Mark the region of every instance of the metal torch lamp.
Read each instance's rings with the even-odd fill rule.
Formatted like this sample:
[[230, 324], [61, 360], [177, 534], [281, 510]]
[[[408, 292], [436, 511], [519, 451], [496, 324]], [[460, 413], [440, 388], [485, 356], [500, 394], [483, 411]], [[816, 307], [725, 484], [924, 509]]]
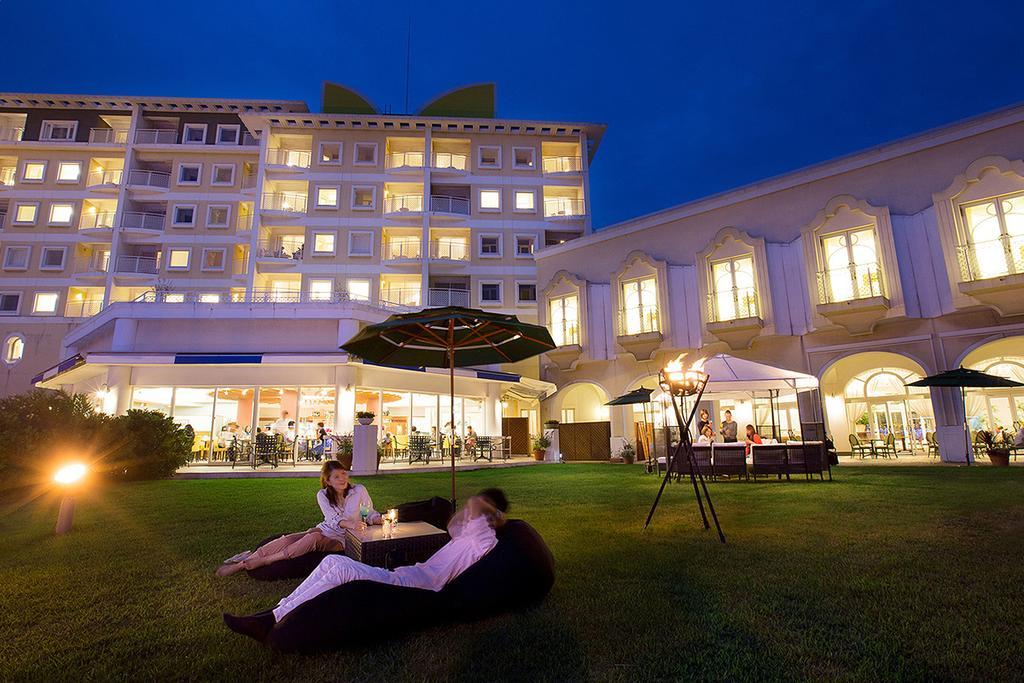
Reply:
[[[684, 457], [688, 463], [690, 478], [705, 530], [710, 528], [707, 512], [709, 512], [717, 530], [720, 541], [726, 544], [726, 539], [720, 525], [704, 478], [694, 453], [690, 432], [690, 427], [710, 376], [702, 371], [702, 365], [699, 361], [688, 368], [683, 366], [681, 356], [659, 371], [659, 384], [664, 392], [669, 396], [679, 425], [679, 439], [667, 461], [665, 475], [644, 526], [645, 530], [649, 526], [669, 478], [673, 473], [675, 463]], [[695, 396], [693, 403], [685, 419], [683, 418], [684, 397]]]

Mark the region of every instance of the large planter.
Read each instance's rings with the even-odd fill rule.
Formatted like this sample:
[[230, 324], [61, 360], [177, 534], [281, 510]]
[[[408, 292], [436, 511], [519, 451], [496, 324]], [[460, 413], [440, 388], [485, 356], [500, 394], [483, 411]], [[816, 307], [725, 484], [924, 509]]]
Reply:
[[1010, 452], [1007, 450], [993, 450], [986, 452], [993, 466], [998, 467], [1009, 467], [1010, 459]]
[[543, 449], [534, 449], [532, 453], [533, 456], [536, 461], [544, 461], [546, 451]]
[[369, 425], [373, 423], [373, 419], [375, 419], [371, 417], [369, 418], [360, 417], [362, 418], [357, 418], [357, 422], [361, 425]]

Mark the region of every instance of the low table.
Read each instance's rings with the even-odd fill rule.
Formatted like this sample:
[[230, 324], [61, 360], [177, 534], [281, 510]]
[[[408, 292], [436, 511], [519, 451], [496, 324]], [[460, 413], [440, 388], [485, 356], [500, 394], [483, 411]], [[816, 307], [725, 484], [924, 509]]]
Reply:
[[385, 538], [382, 525], [370, 526], [363, 530], [346, 529], [345, 555], [353, 559], [369, 565], [391, 569], [395, 567], [409, 565], [426, 560], [450, 540], [447, 532], [425, 522], [400, 522], [390, 538]]

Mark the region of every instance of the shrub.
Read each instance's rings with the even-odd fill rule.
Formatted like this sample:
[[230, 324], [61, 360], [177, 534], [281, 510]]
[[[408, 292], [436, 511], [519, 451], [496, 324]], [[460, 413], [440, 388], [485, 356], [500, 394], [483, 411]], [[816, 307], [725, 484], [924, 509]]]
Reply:
[[111, 478], [122, 480], [139, 480], [171, 477], [176, 470], [186, 464], [194, 443], [194, 432], [190, 425], [180, 426], [169, 417], [157, 411], [129, 410], [126, 414], [109, 420], [108, 437], [111, 447], [110, 453], [101, 466], [101, 470], [106, 472]]
[[546, 450], [551, 444], [550, 440], [544, 436], [537, 436], [533, 441], [533, 450]]
[[356, 418], [367, 419], [372, 419], [375, 417], [375, 413], [371, 411], [357, 411], [355, 414]]

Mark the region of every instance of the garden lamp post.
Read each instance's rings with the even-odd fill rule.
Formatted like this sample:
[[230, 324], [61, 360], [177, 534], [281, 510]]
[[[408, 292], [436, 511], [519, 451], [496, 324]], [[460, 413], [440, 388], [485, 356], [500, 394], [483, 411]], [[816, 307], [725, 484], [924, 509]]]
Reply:
[[54, 481], [64, 489], [64, 495], [61, 500], [55, 532], [56, 536], [68, 533], [72, 527], [75, 505], [73, 493], [73, 487], [85, 477], [88, 468], [82, 463], [72, 463], [61, 468], [54, 474]]
[[[644, 526], [645, 530], [650, 523], [672, 471], [674, 462], [682, 456], [688, 459], [690, 477], [705, 530], [710, 528], [704, 504], [705, 499], [721, 542], [726, 544], [726, 539], [720, 525], [704, 479], [694, 454], [689, 429], [710, 376], [703, 372], [703, 358], [688, 367], [683, 366], [683, 360], [686, 354], [682, 354], [659, 371], [659, 384], [669, 399], [674, 409], [679, 427], [679, 441], [666, 463], [666, 472]], [[685, 422], [683, 418], [683, 401], [686, 396], [696, 396]]]

